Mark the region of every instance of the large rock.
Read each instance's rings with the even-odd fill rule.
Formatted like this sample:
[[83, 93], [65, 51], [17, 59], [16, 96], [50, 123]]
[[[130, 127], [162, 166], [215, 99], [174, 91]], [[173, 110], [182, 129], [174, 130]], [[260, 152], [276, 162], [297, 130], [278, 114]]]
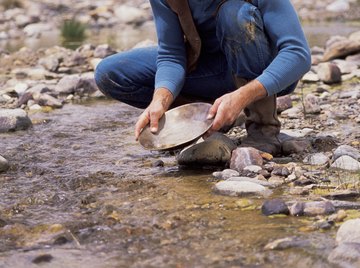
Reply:
[[335, 160], [335, 162], [330, 166], [333, 168], [337, 168], [352, 171], [356, 171], [360, 170], [360, 162], [351, 157], [347, 155], [343, 155]]
[[267, 196], [271, 194], [271, 191], [263, 186], [260, 185], [252, 182], [242, 181], [224, 181], [217, 183], [214, 187], [214, 191], [217, 193], [230, 196], [246, 196], [250, 195], [261, 196]]
[[0, 133], [3, 132], [22, 130], [29, 128], [32, 124], [30, 119], [25, 111], [21, 109], [0, 109]]
[[328, 257], [328, 261], [332, 264], [336, 264], [337, 266], [336, 267], [352, 268], [353, 267], [360, 267], [360, 244], [358, 243], [342, 243], [332, 251]]
[[240, 147], [233, 151], [230, 162], [230, 168], [235, 170], [240, 171], [244, 170], [244, 168], [251, 165], [255, 165], [262, 166], [263, 162], [263, 159], [259, 151], [251, 147]]
[[220, 180], [226, 180], [232, 177], [236, 177], [239, 176], [239, 172], [235, 170], [230, 169], [226, 169], [222, 171], [217, 171], [212, 174], [214, 177]]
[[336, 240], [339, 244], [342, 243], [359, 243], [360, 245], [360, 219], [353, 219], [347, 221], [341, 225], [338, 231], [336, 236]]
[[327, 84], [341, 83], [341, 71], [340, 69], [336, 64], [327, 62], [326, 63], [322, 63], [318, 65], [318, 76], [320, 80]]
[[265, 187], [274, 188], [275, 185], [270, 182], [269, 182], [265, 180], [260, 180], [252, 178], [247, 177], [243, 177], [235, 176], [227, 179], [227, 181], [245, 181], [255, 183], [261, 185]]
[[341, 39], [343, 40], [338, 40], [333, 42], [329, 45], [328, 45], [326, 49], [323, 57], [323, 61], [327, 61], [338, 58], [343, 58], [349, 55], [351, 55], [360, 52], [360, 41], [356, 41], [347, 39]]
[[236, 148], [236, 146], [232, 140], [224, 135], [219, 133], [215, 133], [204, 141], [190, 146], [181, 151], [177, 158], [178, 163], [181, 165], [224, 165], [230, 161], [231, 155], [232, 150]]
[[333, 61], [339, 68], [341, 72], [341, 74], [348, 74], [353, 72], [357, 70], [358, 68], [357, 64], [353, 62], [344, 60], [343, 60], [338, 59]]
[[9, 164], [7, 160], [3, 157], [0, 154], [0, 173], [3, 172], [7, 171], [9, 168]]
[[360, 151], [357, 149], [348, 145], [340, 145], [334, 152], [334, 158], [335, 160], [342, 156], [346, 155], [351, 157], [359, 161], [360, 159]]
[[326, 215], [331, 214], [335, 212], [335, 208], [333, 204], [329, 201], [315, 201], [313, 202], [308, 202], [304, 203], [304, 209], [303, 213], [305, 216], [309, 216]]

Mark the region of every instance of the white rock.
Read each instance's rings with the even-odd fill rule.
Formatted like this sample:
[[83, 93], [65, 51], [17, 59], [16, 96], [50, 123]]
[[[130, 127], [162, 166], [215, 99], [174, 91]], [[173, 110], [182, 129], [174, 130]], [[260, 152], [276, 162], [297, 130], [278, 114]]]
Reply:
[[325, 154], [321, 153], [317, 153], [309, 155], [303, 160], [304, 163], [312, 165], [323, 165], [327, 164], [330, 160]]
[[40, 37], [43, 32], [53, 30], [57, 28], [52, 25], [48, 23], [34, 23], [26, 26], [23, 30], [25, 34], [29, 37]]
[[336, 240], [339, 244], [342, 243], [360, 243], [360, 219], [353, 219], [347, 221], [341, 225], [338, 231], [336, 236]]
[[138, 9], [138, 8], [126, 5], [120, 5], [122, 6], [117, 7], [114, 12], [119, 21], [123, 23], [134, 23], [144, 21], [146, 17], [146, 13], [144, 10]]
[[252, 182], [242, 181], [223, 181], [216, 184], [214, 190], [218, 193], [231, 196], [237, 196], [256, 195], [267, 196], [271, 194], [271, 191], [266, 188], [263, 186]]
[[349, 156], [345, 155], [343, 155], [335, 160], [335, 162], [330, 166], [333, 168], [337, 168], [352, 171], [356, 171], [360, 170], [360, 162]]
[[261, 167], [257, 165], [250, 165], [244, 168], [245, 171], [249, 171], [252, 172], [257, 173], [262, 170], [262, 167]]
[[350, 9], [350, 5], [348, 1], [346, 0], [336, 0], [336, 1], [327, 6], [326, 9], [327, 11], [334, 12], [338, 13], [348, 11]]

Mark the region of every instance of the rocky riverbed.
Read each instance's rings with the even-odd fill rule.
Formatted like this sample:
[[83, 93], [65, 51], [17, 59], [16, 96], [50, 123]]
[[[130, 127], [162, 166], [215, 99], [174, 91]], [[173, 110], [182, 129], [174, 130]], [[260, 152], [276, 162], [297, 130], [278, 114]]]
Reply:
[[[288, 266], [301, 267], [304, 263], [312, 267], [357, 267], [360, 263], [360, 239], [358, 234], [360, 209], [360, 31], [340, 36], [333, 36], [324, 43], [312, 48], [312, 69], [301, 80], [295, 93], [278, 99], [278, 113], [283, 125], [282, 135], [283, 157], [275, 157], [250, 148], [237, 148], [246, 132], [241, 124], [208, 144], [207, 149], [223, 148], [221, 156], [217, 155], [218, 150], [212, 150], [212, 160], [200, 150], [186, 149], [180, 152], [157, 153], [144, 151], [133, 139], [133, 125], [141, 111], [106, 99], [96, 87], [93, 76], [97, 63], [103, 58], [116, 52], [119, 48], [106, 44], [98, 45], [84, 44], [74, 50], [58, 46], [33, 50], [25, 47], [15, 52], [0, 52], [0, 263], [0, 267], [36, 267], [40, 264], [56, 267], [70, 266], [113, 267], [161, 267]], [[27, 34], [25, 30], [50, 21], [58, 28], [64, 15], [81, 19], [93, 28], [113, 26], [136, 29], [152, 24], [148, 1], [127, 2], [110, 0], [98, 2], [77, 1], [76, 5], [69, 1], [21, 1], [0, 13], [1, 21], [0, 38], [15, 39], [10, 30]], [[358, 1], [293, 1], [303, 20], [336, 19], [357, 20]], [[143, 40], [137, 46], [154, 45], [152, 41]], [[40, 27], [39, 33], [28, 38], [39, 39], [44, 30]]]

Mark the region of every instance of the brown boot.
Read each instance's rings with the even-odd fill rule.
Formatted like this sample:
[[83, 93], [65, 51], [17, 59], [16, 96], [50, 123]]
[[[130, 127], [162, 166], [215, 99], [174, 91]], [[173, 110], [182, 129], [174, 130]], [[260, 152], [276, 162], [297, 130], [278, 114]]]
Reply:
[[259, 150], [269, 153], [273, 155], [277, 155], [281, 154], [281, 144], [279, 140], [278, 136], [280, 132], [281, 124], [277, 117], [276, 102], [276, 95], [272, 96], [266, 97], [255, 102], [244, 109], [244, 112], [246, 116], [246, 120], [245, 124], [247, 132], [247, 136], [242, 142], [240, 146], [243, 147], [253, 147]]

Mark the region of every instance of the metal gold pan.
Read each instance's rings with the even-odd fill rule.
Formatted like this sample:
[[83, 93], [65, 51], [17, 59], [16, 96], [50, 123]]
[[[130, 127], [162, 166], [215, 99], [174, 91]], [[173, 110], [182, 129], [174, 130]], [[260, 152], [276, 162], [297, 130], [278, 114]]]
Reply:
[[155, 134], [150, 131], [149, 125], [144, 128], [139, 137], [139, 142], [145, 149], [152, 150], [165, 150], [174, 149], [178, 147], [184, 146], [194, 141], [203, 135], [211, 126], [213, 119], [207, 119], [208, 113], [211, 105], [207, 103], [191, 103], [177, 107], [166, 112], [159, 122], [159, 130]]

